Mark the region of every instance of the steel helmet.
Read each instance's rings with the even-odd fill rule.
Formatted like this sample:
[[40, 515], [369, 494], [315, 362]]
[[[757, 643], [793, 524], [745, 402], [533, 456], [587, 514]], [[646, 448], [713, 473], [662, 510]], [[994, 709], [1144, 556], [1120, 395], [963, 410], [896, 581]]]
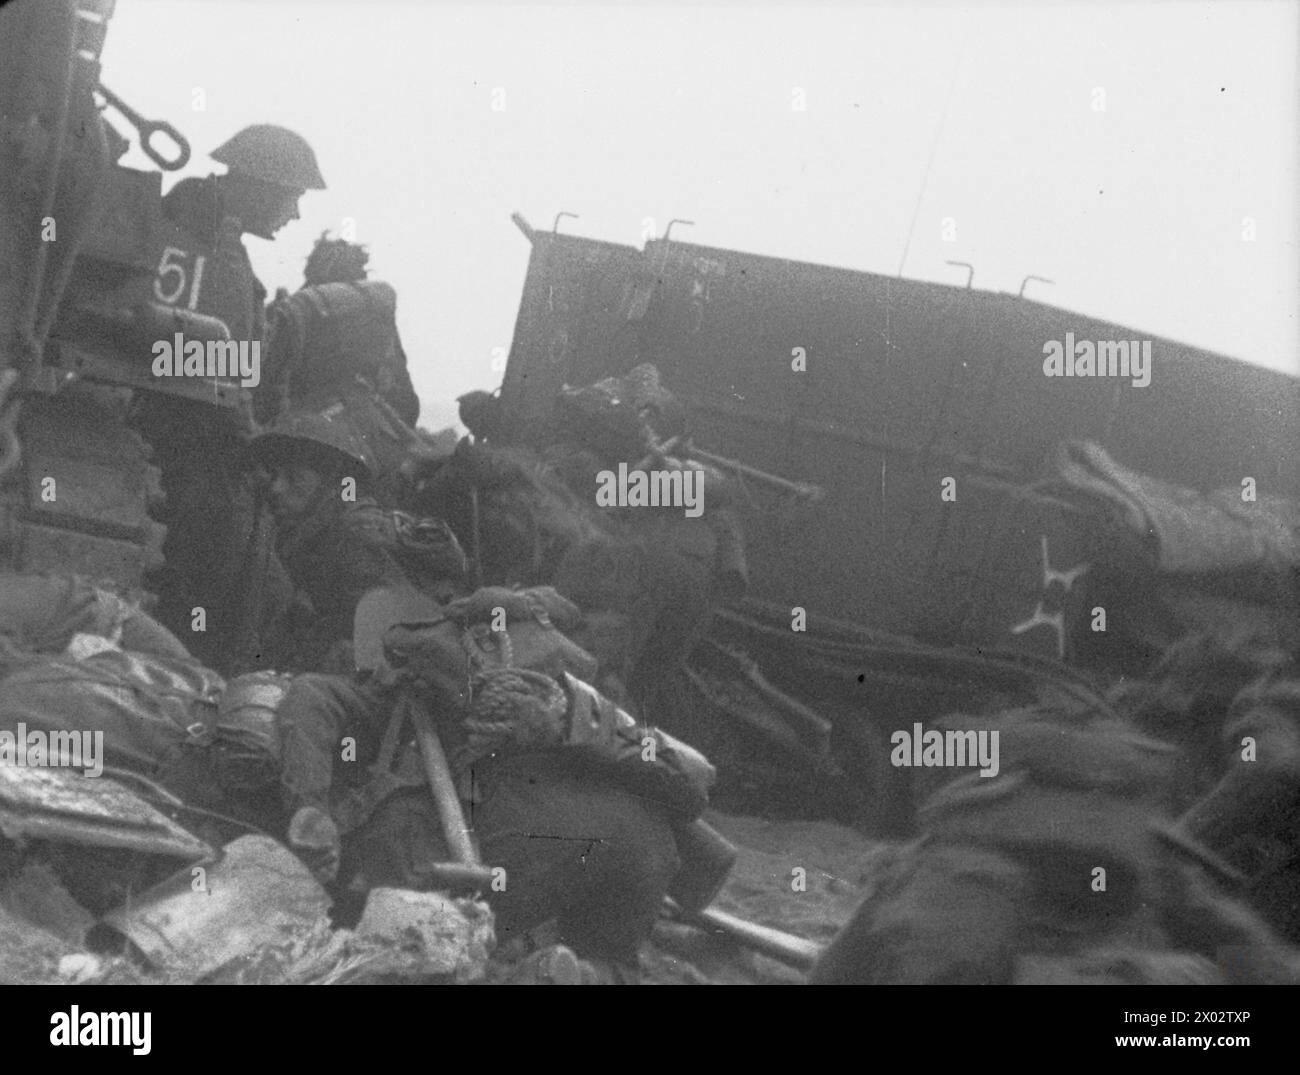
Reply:
[[231, 172], [237, 172], [284, 188], [325, 190], [325, 182], [320, 173], [314, 152], [304, 138], [287, 128], [269, 124], [258, 124], [244, 128], [211, 153], [212, 159], [226, 165]]
[[314, 445], [331, 450], [363, 468], [365, 478], [374, 479], [377, 473], [375, 459], [363, 436], [358, 433], [341, 404], [336, 404], [321, 412], [302, 409], [288, 411], [276, 419], [269, 428], [257, 436], [249, 443], [248, 450], [255, 459], [266, 460], [288, 452], [300, 451], [304, 445]]

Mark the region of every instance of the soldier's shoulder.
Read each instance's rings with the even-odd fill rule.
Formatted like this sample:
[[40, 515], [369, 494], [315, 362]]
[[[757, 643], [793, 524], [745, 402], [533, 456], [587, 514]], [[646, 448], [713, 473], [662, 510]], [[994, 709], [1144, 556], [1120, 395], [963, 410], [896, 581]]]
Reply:
[[373, 502], [358, 502], [343, 513], [340, 525], [342, 530], [349, 535], [356, 538], [393, 543], [397, 540], [398, 529], [394, 511], [384, 508]]
[[214, 240], [221, 221], [221, 210], [219, 193], [211, 177], [188, 177], [177, 183], [162, 199], [163, 214], [168, 220], [184, 229], [195, 237], [210, 242]]

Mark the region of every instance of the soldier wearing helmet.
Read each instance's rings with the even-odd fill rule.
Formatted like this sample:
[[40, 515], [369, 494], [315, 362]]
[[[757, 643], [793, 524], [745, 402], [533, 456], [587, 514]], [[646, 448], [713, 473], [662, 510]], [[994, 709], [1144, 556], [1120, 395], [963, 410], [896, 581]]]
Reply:
[[[234, 339], [262, 339], [266, 333], [262, 312], [267, 292], [254, 275], [240, 236], [246, 233], [269, 240], [288, 223], [298, 218], [299, 201], [306, 191], [326, 189], [312, 149], [302, 137], [286, 128], [260, 123], [241, 130], [212, 153], [212, 159], [227, 166], [226, 175], [186, 179], [177, 184], [163, 200], [164, 212], [183, 234], [174, 248], [181, 252], [161, 273], [156, 297], [167, 303], [183, 301], [199, 311], [223, 318]], [[190, 286], [175, 293], [192, 256], [206, 256], [206, 271], [200, 275], [195, 261]]]
[[[220, 209], [239, 220], [244, 231], [270, 240], [281, 227], [298, 217], [298, 201], [307, 190], [324, 190], [325, 184], [313, 151], [301, 136], [286, 128], [270, 124], [258, 124], [243, 129], [211, 153], [212, 159], [227, 166], [227, 175], [182, 181], [169, 195], [169, 199], [188, 184], [206, 184], [221, 200], [217, 203], [203, 208]], [[221, 223], [210, 218], [206, 223]]]
[[285, 128], [268, 124], [246, 127], [212, 153], [213, 159], [228, 166], [225, 184], [230, 202], [228, 207], [244, 224], [247, 231], [262, 238], [272, 239], [276, 231], [298, 217], [298, 201], [308, 189], [326, 189], [313, 152], [302, 137]]
[[[214, 408], [202, 402], [145, 393], [137, 409], [138, 426], [153, 448], [162, 473], [165, 498], [159, 520], [169, 529], [163, 551], [166, 564], [155, 583], [159, 596], [157, 615], [171, 630], [183, 635], [204, 662], [227, 673], [235, 670], [260, 623], [278, 613], [264, 588], [255, 593], [248, 583], [247, 560], [256, 535], [253, 500], [236, 465], [254, 428], [246, 413]], [[325, 188], [311, 147], [296, 133], [271, 125], [255, 125], [240, 132], [213, 152], [213, 158], [228, 167], [225, 175], [181, 180], [163, 199], [163, 212], [175, 229], [161, 240], [153, 289], [154, 300], [218, 318], [226, 324], [232, 340], [264, 345], [266, 290], [255, 275], [241, 236], [247, 233], [268, 239], [297, 215], [298, 200], [306, 190]], [[190, 619], [195, 606], [206, 609], [209, 627], [191, 638]]]
[[276, 552], [295, 589], [295, 604], [280, 626], [269, 655], [276, 667], [297, 671], [352, 670], [349, 648], [356, 605], [364, 594], [378, 585], [411, 584], [444, 600], [460, 590], [466, 559], [455, 536], [444, 523], [381, 508], [371, 494], [376, 469], [370, 447], [356, 430], [344, 405], [338, 402], [322, 411], [298, 410], [287, 412], [250, 444], [250, 457], [262, 470], [277, 531]]

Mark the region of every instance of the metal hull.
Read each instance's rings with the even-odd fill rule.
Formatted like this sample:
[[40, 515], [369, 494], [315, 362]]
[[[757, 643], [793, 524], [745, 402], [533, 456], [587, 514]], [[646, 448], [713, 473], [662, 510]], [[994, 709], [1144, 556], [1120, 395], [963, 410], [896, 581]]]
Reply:
[[[1292, 377], [1027, 299], [661, 240], [636, 248], [530, 230], [533, 250], [502, 392], [503, 424], [513, 442], [541, 446], [555, 436], [553, 400], [562, 383], [583, 384], [654, 361], [670, 388], [694, 407], [699, 446], [828, 490], [819, 505], [782, 507], [767, 500], [748, 522], [753, 591], [758, 600], [937, 642], [1005, 648], [1067, 659], [1084, 610], [1048, 572], [1067, 572], [1095, 553], [1095, 539], [1076, 509], [1028, 486], [1048, 476], [1052, 446], [1065, 439], [1095, 439], [1125, 466], [1192, 488], [1211, 489], [1254, 477], [1261, 492], [1300, 497], [1300, 383]], [[1049, 378], [1043, 374], [1043, 346], [1071, 331], [1078, 340], [1152, 340], [1151, 384], [1136, 388], [1129, 377]], [[1012, 632], [1040, 610], [1066, 617], [1063, 632], [1048, 626]], [[956, 501], [941, 501], [941, 482], [956, 478]], [[806, 355], [806, 371], [791, 369], [797, 347]]]

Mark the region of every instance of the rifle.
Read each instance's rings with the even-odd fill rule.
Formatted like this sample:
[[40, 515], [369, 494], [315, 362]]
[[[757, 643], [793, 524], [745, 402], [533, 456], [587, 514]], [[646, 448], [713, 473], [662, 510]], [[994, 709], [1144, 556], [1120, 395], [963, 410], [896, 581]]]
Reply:
[[741, 462], [706, 451], [695, 446], [689, 438], [675, 436], [666, 441], [660, 442], [647, 430], [646, 440], [649, 453], [637, 464], [635, 469], [645, 470], [655, 463], [664, 464], [669, 453], [675, 451], [683, 458], [702, 462], [741, 478], [749, 478], [782, 492], [790, 493], [810, 503], [815, 503], [825, 497], [825, 490], [816, 484], [804, 481], [793, 481], [748, 465]]

